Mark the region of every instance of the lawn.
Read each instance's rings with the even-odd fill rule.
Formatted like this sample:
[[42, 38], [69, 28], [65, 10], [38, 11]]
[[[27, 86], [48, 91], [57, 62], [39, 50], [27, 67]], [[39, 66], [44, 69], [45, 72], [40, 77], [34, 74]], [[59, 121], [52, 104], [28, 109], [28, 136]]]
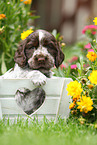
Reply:
[[62, 145], [64, 144], [69, 145], [89, 145], [87, 144], [96, 145], [97, 143], [97, 130], [94, 126], [90, 125], [88, 126], [85, 124], [81, 124], [77, 121], [73, 119], [69, 119], [66, 121], [62, 120], [64, 119], [59, 119], [57, 123], [53, 123], [55, 122], [53, 120], [49, 121], [45, 118], [43, 120], [39, 122], [37, 119], [31, 120], [29, 124], [27, 119], [25, 122], [23, 119], [19, 119], [18, 118], [17, 123], [10, 124], [9, 121], [9, 119], [5, 124], [5, 121], [0, 121], [0, 145], [30, 145], [28, 144], [35, 145], [53, 145], [51, 144]]

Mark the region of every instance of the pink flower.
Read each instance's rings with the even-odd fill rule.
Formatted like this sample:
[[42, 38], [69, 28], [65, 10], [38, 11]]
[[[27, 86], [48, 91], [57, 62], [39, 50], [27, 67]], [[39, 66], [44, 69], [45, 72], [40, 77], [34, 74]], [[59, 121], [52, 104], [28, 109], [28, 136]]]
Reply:
[[61, 71], [64, 67], [65, 68], [67, 67], [63, 64], [60, 65]]
[[90, 51], [94, 52], [94, 50], [93, 49], [89, 49], [88, 52], [92, 52]]
[[76, 56], [74, 56], [70, 59], [72, 60], [67, 61], [71, 63], [78, 60], [78, 57]]
[[83, 67], [85, 67], [85, 68], [90, 66], [88, 65], [90, 64], [84, 64]]
[[83, 47], [87, 48], [85, 49], [90, 49], [91, 48], [91, 44], [89, 43]]
[[93, 25], [88, 25], [88, 28], [93, 29], [97, 29], [97, 26]]
[[95, 35], [96, 33], [96, 31], [93, 31], [92, 34]]
[[71, 64], [71, 69], [74, 69], [78, 67], [76, 66], [78, 65], [74, 64], [72, 66]]
[[91, 30], [91, 32], [94, 36], [96, 33], [97, 26], [93, 25], [87, 25], [87, 27], [86, 25], [82, 31], [82, 35], [83, 33], [84, 35], [87, 30]]

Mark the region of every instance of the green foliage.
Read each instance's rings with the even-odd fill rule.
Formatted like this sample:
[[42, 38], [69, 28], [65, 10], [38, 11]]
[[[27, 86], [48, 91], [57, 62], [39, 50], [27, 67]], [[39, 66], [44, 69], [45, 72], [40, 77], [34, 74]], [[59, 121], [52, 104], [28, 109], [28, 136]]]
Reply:
[[[75, 96], [71, 96], [72, 102], [70, 107], [71, 111], [71, 115], [74, 117], [80, 118], [80, 116], [87, 122], [95, 122], [93, 121], [97, 120], [97, 71], [97, 44], [95, 39], [97, 39], [95, 34], [96, 33], [92, 34], [92, 28], [93, 30], [97, 29], [94, 25], [87, 27], [85, 34], [85, 39], [78, 42], [74, 45], [70, 47], [67, 46], [67, 51], [66, 49], [66, 45], [63, 50], [66, 56], [68, 56], [62, 65], [58, 69], [54, 68], [53, 71], [55, 76], [62, 77], [71, 77], [75, 82], [75, 80], [80, 83], [83, 91], [82, 92], [80, 95], [80, 98], [75, 98], [77, 99], [76, 101], [73, 97]], [[86, 98], [88, 98], [90, 97], [93, 102], [93, 109], [92, 109], [86, 113], [84, 109], [87, 109], [88, 107], [86, 107], [84, 103], [80, 101], [82, 101], [82, 96], [86, 96]], [[91, 80], [89, 78], [90, 74], [94, 71], [95, 71], [95, 75], [92, 78], [93, 82], [91, 82]], [[83, 111], [80, 110], [82, 109], [78, 109], [78, 105], [77, 102], [81, 102], [81, 103]], [[86, 55], [90, 53], [88, 52], [91, 51], [95, 54], [92, 54], [89, 56]], [[69, 90], [72, 91], [72, 90], [73, 89]], [[86, 105], [88, 106], [88, 104]], [[77, 90], [77, 87], [76, 88]]]
[[33, 20], [39, 17], [31, 15], [30, 9], [30, 5], [26, 5], [22, 2], [19, 1], [21, 0], [0, 0], [0, 14], [5, 14], [6, 18], [0, 19], [0, 74], [2, 74], [6, 72], [9, 68], [13, 67], [14, 63], [14, 55], [15, 51], [17, 48], [18, 44], [21, 39], [20, 37], [23, 30], [27, 30], [29, 26], [28, 25], [28, 21], [30, 20], [34, 21]]

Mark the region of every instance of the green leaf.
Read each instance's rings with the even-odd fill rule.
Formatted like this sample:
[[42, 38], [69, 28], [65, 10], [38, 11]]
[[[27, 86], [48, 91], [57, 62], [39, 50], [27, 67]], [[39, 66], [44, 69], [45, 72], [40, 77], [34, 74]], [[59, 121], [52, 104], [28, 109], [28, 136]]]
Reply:
[[83, 68], [83, 56], [81, 54], [80, 59], [81, 68]]
[[54, 36], [55, 38], [57, 34], [57, 30], [55, 28], [52, 32], [52, 33]]
[[65, 77], [65, 74], [63, 70], [61, 70], [60, 66], [58, 69], [60, 76], [61, 77]]
[[76, 63], [78, 69], [81, 70], [81, 66], [80, 63]]
[[2, 53], [2, 57], [1, 70], [2, 74], [4, 74], [7, 70], [7, 69], [4, 58], [4, 53]]
[[81, 64], [80, 63], [76, 63], [78, 70], [78, 72], [81, 76]]
[[69, 66], [66, 73], [66, 77], [69, 77], [71, 69], [71, 67]]
[[4, 51], [8, 50], [8, 45], [5, 40], [4, 41], [1, 37], [0, 40], [0, 41], [4, 48]]
[[97, 97], [97, 86], [95, 86], [94, 93], [95, 98], [97, 98], [96, 95]]
[[96, 109], [97, 109], [97, 105], [93, 105]]

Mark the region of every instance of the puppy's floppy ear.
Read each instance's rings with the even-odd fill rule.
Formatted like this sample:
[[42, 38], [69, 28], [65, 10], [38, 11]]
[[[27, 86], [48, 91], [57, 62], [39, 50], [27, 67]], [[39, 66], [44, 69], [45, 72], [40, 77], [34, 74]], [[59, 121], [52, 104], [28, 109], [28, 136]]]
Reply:
[[19, 46], [16, 52], [15, 53], [14, 60], [19, 66], [23, 68], [24, 67], [26, 66], [27, 60], [26, 62], [25, 49], [27, 41], [26, 39], [22, 41]]
[[57, 53], [55, 57], [55, 66], [58, 68], [62, 63], [65, 57], [63, 52], [62, 52], [60, 44], [57, 42], [54, 44], [56, 45]]

